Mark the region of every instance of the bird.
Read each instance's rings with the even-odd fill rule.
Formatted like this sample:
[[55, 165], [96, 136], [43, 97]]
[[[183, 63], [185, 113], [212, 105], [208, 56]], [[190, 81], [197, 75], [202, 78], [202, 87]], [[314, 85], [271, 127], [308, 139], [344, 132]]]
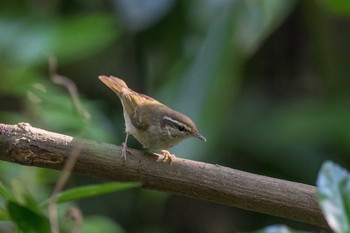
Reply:
[[176, 145], [180, 142], [188, 138], [194, 137], [206, 142], [206, 138], [199, 133], [195, 124], [190, 118], [183, 114], [174, 110], [154, 99], [146, 95], [138, 93], [129, 88], [125, 82], [122, 79], [112, 76], [99, 75], [99, 80], [112, 90], [119, 98], [122, 104], [125, 123], [125, 132], [126, 134], [124, 142], [122, 144], [122, 158], [126, 159], [128, 149], [127, 144], [128, 138], [130, 134], [147, 149], [154, 150], [161, 150], [163, 153], [163, 160], [170, 159], [170, 164], [175, 156], [171, 154], [168, 150]]

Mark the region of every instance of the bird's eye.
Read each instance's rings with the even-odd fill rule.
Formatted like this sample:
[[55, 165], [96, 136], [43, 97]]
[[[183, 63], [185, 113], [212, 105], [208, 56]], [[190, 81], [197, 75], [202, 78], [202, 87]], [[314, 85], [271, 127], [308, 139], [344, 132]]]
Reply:
[[183, 127], [185, 126], [179, 125], [178, 128], [179, 131], [184, 131], [185, 128]]

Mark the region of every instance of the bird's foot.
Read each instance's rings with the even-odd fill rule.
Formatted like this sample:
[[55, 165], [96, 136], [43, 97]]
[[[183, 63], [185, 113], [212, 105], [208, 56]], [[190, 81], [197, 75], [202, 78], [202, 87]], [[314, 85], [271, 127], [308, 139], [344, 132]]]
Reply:
[[126, 157], [128, 153], [131, 153], [129, 149], [128, 148], [127, 144], [126, 143], [122, 143], [122, 152], [121, 159], [122, 157], [125, 161], [126, 159]]
[[155, 161], [160, 162], [164, 162], [164, 163], [168, 161], [170, 161], [170, 165], [172, 163], [173, 159], [177, 158], [175, 156], [175, 155], [170, 153], [169, 151], [165, 150], [161, 150], [163, 153], [162, 158], [159, 158]]

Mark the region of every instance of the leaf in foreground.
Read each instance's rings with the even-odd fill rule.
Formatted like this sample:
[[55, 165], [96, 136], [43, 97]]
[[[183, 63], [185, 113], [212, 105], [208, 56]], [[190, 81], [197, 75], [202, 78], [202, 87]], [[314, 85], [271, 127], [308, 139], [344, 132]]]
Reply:
[[50, 232], [50, 227], [48, 219], [40, 214], [35, 212], [32, 210], [15, 202], [9, 201], [7, 205], [8, 212], [11, 218], [22, 232], [31, 233], [45, 233]]
[[325, 217], [329, 225], [334, 232], [341, 233], [346, 232], [350, 232], [350, 175], [345, 169], [334, 163], [327, 160], [322, 166], [317, 179], [318, 197], [319, 203]]

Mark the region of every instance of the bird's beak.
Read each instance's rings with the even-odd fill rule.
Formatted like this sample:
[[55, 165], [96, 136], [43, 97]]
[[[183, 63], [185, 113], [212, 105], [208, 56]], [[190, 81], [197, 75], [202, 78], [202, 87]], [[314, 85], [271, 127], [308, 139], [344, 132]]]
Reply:
[[194, 135], [194, 137], [195, 137], [205, 142], [207, 142], [206, 138], [203, 136], [198, 132], [197, 131]]

